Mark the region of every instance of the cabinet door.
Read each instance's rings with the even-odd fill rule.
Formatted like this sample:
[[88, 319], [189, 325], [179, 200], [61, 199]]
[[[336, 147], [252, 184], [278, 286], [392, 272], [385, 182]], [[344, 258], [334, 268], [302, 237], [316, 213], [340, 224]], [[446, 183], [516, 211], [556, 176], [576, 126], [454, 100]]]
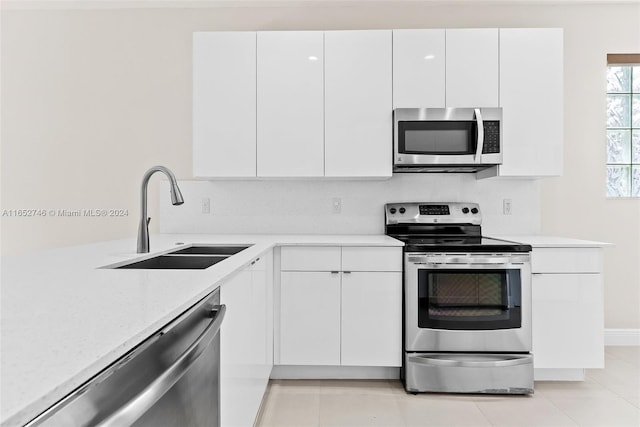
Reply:
[[446, 107], [498, 107], [499, 103], [498, 94], [498, 74], [499, 70], [498, 61], [498, 29], [446, 29]]
[[393, 100], [394, 108], [445, 108], [445, 29], [422, 29], [420, 30], [393, 30]]
[[201, 32], [193, 34], [193, 172], [195, 177], [256, 177], [256, 32]]
[[354, 272], [349, 274], [343, 272], [342, 283], [342, 309], [341, 360], [342, 365], [361, 366], [401, 366], [402, 344], [402, 272]]
[[257, 38], [257, 144], [258, 148], [257, 171], [260, 177], [324, 176], [324, 132], [323, 33], [318, 31], [298, 32], [294, 31], [276, 32], [259, 32]]
[[250, 266], [252, 283], [252, 288], [251, 303], [252, 309], [251, 313], [252, 319], [252, 361], [254, 370], [252, 374], [254, 387], [254, 395], [261, 398], [265, 391], [271, 371], [272, 365], [271, 357], [269, 353], [270, 347], [268, 342], [270, 335], [268, 328], [270, 324], [273, 328], [268, 307], [268, 296], [269, 292], [266, 268], [266, 253], [253, 261]]
[[392, 172], [392, 137], [392, 50], [390, 29], [376, 31], [331, 31], [325, 33], [325, 105], [324, 109], [325, 125], [325, 176], [338, 177], [390, 177]]
[[281, 277], [280, 326], [280, 365], [340, 365], [340, 274], [327, 272], [282, 272]]
[[270, 250], [259, 257], [252, 263], [250, 267], [252, 275], [252, 298], [254, 323], [253, 342], [255, 358], [259, 373], [260, 381], [263, 381], [265, 386], [270, 376], [273, 365], [273, 280], [272, 255]]
[[254, 395], [251, 385], [251, 381], [253, 369], [252, 352], [252, 292], [251, 273], [249, 269], [244, 269], [222, 284], [220, 290], [220, 296], [221, 304], [226, 304], [227, 312], [220, 331], [221, 344], [220, 365], [221, 426], [252, 426], [257, 412]]
[[562, 29], [500, 29], [500, 105], [503, 109], [503, 163], [499, 170], [500, 176], [558, 176], [562, 174], [563, 158], [562, 142], [563, 138], [563, 38]]
[[532, 342], [535, 368], [604, 368], [604, 357], [602, 275], [598, 274], [534, 274], [532, 284]]

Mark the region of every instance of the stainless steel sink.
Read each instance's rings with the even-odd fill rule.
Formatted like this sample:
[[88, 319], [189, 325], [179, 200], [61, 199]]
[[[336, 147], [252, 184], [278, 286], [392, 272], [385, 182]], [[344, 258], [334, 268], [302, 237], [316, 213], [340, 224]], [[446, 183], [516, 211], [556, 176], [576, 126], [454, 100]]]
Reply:
[[130, 262], [123, 265], [119, 264], [108, 266], [102, 268], [129, 269], [205, 269], [234, 255], [251, 246], [249, 245], [193, 245], [169, 252], [150, 258], [139, 261]]
[[205, 269], [228, 258], [228, 256], [183, 256], [161, 255], [156, 257], [117, 267], [119, 269]]
[[244, 245], [193, 245], [188, 247], [175, 251], [170, 252], [170, 254], [179, 255], [226, 255], [232, 255], [236, 254], [249, 247], [250, 246]]

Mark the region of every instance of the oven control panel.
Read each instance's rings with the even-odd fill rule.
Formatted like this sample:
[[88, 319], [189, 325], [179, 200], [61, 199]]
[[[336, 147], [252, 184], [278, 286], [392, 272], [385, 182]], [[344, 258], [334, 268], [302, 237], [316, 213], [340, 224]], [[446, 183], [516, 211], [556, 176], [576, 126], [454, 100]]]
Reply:
[[448, 205], [419, 205], [419, 211], [420, 215], [450, 215], [450, 210]]
[[465, 202], [406, 202], [402, 203], [390, 203], [385, 205], [386, 224], [416, 223], [433, 224], [468, 224], [481, 225], [481, 217], [480, 208], [477, 203]]

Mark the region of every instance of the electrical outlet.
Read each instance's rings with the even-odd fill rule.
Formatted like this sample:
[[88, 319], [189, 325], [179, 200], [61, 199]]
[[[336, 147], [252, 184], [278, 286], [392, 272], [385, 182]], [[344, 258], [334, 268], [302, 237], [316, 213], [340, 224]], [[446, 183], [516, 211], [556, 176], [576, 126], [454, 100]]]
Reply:
[[335, 214], [340, 214], [341, 212], [341, 198], [340, 198], [337, 197], [332, 199], [332, 212]]
[[506, 215], [511, 215], [512, 213], [512, 200], [510, 199], [503, 199], [503, 214]]
[[202, 214], [210, 214], [210, 209], [211, 207], [210, 202], [210, 198], [204, 197], [206, 198], [202, 198], [201, 208]]

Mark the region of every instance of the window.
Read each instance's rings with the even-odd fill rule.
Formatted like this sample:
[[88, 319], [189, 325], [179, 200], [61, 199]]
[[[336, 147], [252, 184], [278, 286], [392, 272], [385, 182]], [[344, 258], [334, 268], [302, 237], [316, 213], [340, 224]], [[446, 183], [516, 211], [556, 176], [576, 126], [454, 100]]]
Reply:
[[608, 56], [607, 85], [607, 129], [606, 134], [607, 152], [606, 197], [640, 197], [640, 54], [616, 54]]

